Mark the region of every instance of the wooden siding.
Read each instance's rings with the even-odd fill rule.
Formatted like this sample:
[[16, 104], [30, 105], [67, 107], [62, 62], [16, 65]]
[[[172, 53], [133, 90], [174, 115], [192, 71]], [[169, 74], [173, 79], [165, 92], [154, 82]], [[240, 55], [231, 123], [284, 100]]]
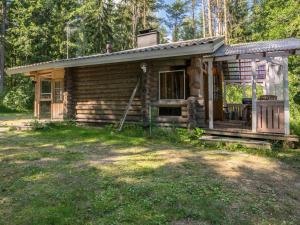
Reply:
[[[73, 93], [72, 95], [72, 99], [74, 106], [76, 121], [87, 123], [114, 123], [119, 122], [122, 116], [137, 81], [137, 78], [142, 72], [140, 68], [140, 63], [131, 63], [129, 64], [108, 65], [102, 66], [96, 66], [73, 68], [72, 71], [72, 79], [73, 83], [72, 88]], [[142, 118], [142, 112], [141, 91], [139, 90], [129, 111], [126, 121], [140, 122]]]
[[283, 101], [271, 100], [260, 100], [262, 101], [257, 101], [257, 132], [276, 133], [284, 133], [284, 103]]

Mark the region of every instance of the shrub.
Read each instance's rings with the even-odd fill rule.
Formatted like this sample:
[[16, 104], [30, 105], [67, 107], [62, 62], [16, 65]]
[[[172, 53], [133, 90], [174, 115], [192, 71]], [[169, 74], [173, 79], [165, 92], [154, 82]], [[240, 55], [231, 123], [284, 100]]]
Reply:
[[0, 97], [0, 105], [2, 105], [1, 109], [6, 109], [5, 111], [14, 111], [22, 112], [30, 110], [32, 110], [33, 106], [34, 96], [34, 86], [31, 79], [27, 77], [25, 77], [21, 75], [18, 75], [14, 76], [6, 76], [5, 83], [5, 90], [4, 94]]

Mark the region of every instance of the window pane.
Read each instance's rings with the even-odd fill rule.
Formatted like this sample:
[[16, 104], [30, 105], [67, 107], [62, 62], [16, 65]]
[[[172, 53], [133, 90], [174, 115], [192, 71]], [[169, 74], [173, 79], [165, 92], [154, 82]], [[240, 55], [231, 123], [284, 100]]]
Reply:
[[51, 99], [51, 80], [41, 80], [41, 99]]
[[63, 100], [63, 92], [62, 85], [62, 81], [55, 81], [54, 84], [54, 102], [57, 103], [62, 102]]
[[184, 89], [185, 91], [184, 82], [184, 71], [172, 71], [170, 72], [160, 73], [160, 99], [184, 99]]
[[50, 118], [51, 116], [51, 101], [41, 101], [40, 104], [40, 117], [43, 118]]

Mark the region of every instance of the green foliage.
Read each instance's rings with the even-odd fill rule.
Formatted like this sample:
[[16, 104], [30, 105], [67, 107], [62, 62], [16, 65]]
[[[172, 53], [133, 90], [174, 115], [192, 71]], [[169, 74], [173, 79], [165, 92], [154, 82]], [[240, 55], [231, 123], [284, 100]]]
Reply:
[[33, 120], [32, 123], [31, 121], [29, 125], [33, 128], [31, 129], [35, 131], [46, 129], [47, 129], [47, 124], [43, 123], [38, 120], [34, 119], [36, 120]]
[[187, 11], [187, 2], [184, 0], [177, 0], [172, 3], [166, 6], [167, 20], [165, 21], [167, 25], [172, 31], [173, 41], [178, 41], [179, 39], [179, 30], [183, 23], [183, 19], [185, 18]]
[[[227, 103], [242, 103], [243, 95], [243, 86], [240, 84], [227, 84], [226, 87], [226, 99]], [[245, 95], [247, 98], [251, 98], [252, 96], [252, 86], [250, 85], [246, 85], [245, 88]], [[256, 88], [256, 92], [258, 97], [262, 95], [263, 95], [263, 88], [261, 85], [257, 85]]]
[[250, 40], [249, 36], [251, 33], [249, 27], [249, 23], [252, 23], [249, 19], [248, 1], [246, 0], [234, 0], [230, 1], [227, 1], [230, 14], [229, 21], [228, 34], [229, 32], [229, 42], [232, 43], [242, 43]]
[[[300, 2], [297, 0], [264, 0], [255, 6], [251, 24], [252, 28], [252, 36], [254, 40], [279, 39], [283, 38], [296, 37], [300, 38]], [[291, 123], [292, 131], [297, 134], [300, 134], [299, 129], [300, 119], [300, 106], [297, 102], [297, 96], [299, 95], [300, 79], [300, 56], [296, 57], [289, 57], [289, 81], [290, 101]]]
[[5, 81], [5, 85], [6, 89], [2, 96], [1, 98], [0, 96], [0, 106], [1, 104], [4, 111], [1, 110], [1, 112], [7, 112], [7, 110], [14, 112], [19, 111], [19, 112], [23, 112], [34, 109], [33, 108], [34, 94], [34, 86], [31, 79], [23, 76], [21, 75], [17, 75], [13, 76], [10, 76], [6, 77]]

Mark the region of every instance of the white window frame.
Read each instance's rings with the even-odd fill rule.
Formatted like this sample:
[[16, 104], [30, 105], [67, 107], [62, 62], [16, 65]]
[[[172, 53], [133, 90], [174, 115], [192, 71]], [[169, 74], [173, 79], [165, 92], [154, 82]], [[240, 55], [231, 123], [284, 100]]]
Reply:
[[175, 70], [163, 71], [159, 71], [159, 90], [158, 88], [159, 94], [159, 100], [161, 100], [161, 91], [160, 93], [161, 86], [160, 82], [161, 76], [162, 73], [166, 73], [179, 72], [183, 72], [184, 80], [184, 95], [183, 99], [162, 99], [165, 100], [185, 100], [186, 98], [186, 80], [185, 82], [186, 74], [185, 69], [180, 69], [182, 70]]

